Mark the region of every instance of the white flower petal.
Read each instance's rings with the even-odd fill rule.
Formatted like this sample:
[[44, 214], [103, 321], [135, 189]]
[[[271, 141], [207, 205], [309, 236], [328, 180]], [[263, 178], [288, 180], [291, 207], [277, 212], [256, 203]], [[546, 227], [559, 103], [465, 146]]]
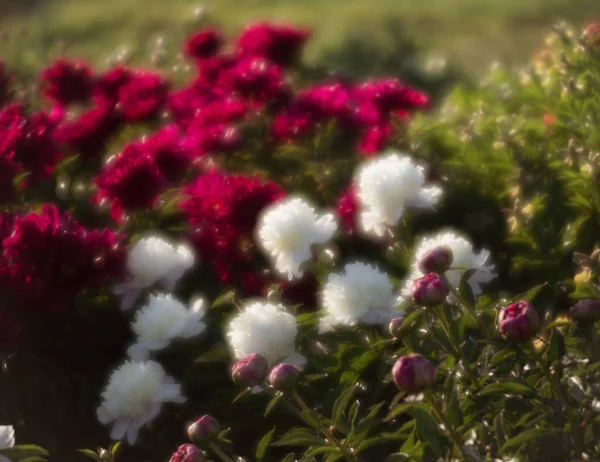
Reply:
[[13, 426], [0, 426], [0, 449], [7, 449], [13, 447], [15, 444], [15, 432]]

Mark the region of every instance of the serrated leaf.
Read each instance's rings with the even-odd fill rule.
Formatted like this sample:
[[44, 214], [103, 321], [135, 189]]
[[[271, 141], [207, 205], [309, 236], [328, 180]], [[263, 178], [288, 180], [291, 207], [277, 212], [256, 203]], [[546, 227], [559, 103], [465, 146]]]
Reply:
[[269, 445], [276, 429], [275, 426], [272, 430], [265, 435], [263, 437], [258, 444], [256, 452], [256, 458], [259, 462], [263, 460]]
[[562, 429], [533, 429], [521, 433], [514, 437], [509, 439], [502, 447], [500, 451], [502, 453], [509, 451], [513, 451], [518, 448], [523, 444], [539, 438], [546, 437], [562, 433]]

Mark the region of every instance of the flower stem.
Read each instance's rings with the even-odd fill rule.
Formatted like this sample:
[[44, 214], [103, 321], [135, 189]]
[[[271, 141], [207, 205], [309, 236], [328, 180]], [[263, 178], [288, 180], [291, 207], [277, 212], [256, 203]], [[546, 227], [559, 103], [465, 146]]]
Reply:
[[462, 306], [474, 319], [477, 323], [480, 329], [487, 338], [494, 338], [493, 332], [489, 330], [488, 326], [483, 323], [478, 317], [474, 306], [472, 306], [463, 298], [459, 292], [450, 282], [445, 274], [441, 274], [442, 277], [450, 291], [456, 298]]
[[425, 396], [426, 401], [430, 404], [434, 415], [439, 423], [443, 425], [458, 454], [464, 462], [469, 462], [469, 458], [465, 453], [462, 447], [460, 439], [453, 429], [451, 425], [449, 425], [431, 393], [426, 391]]
[[214, 443], [209, 444], [209, 449], [213, 451], [222, 461], [227, 462], [234, 462], [234, 460], [225, 454], [218, 444]]
[[[319, 422], [316, 429], [321, 431], [326, 437], [329, 442], [338, 448], [347, 459], [354, 462], [358, 459], [353, 455], [351, 451], [342, 444], [325, 425], [323, 425]], [[302, 412], [311, 412], [311, 410], [301, 397], [296, 390], [293, 390], [292, 396], [300, 408]]]

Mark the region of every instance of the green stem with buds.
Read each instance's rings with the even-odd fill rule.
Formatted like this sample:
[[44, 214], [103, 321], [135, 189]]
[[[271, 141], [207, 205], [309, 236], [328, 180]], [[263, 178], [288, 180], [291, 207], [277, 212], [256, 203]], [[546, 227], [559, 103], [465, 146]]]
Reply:
[[464, 451], [459, 437], [456, 433], [452, 427], [446, 420], [441, 410], [438, 406], [433, 395], [429, 392], [425, 392], [425, 398], [428, 403], [431, 407], [434, 415], [438, 422], [443, 425], [459, 456], [465, 462], [469, 462], [470, 460], [468, 456]]

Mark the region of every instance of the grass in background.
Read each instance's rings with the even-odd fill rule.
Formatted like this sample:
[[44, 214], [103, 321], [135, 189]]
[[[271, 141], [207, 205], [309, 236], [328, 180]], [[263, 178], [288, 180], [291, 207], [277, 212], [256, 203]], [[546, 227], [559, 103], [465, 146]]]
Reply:
[[[249, 22], [257, 20], [287, 21], [312, 27], [315, 34], [306, 54], [310, 60], [334, 58], [338, 51], [348, 57], [349, 50], [343, 46], [349, 37], [371, 42], [382, 48], [395, 46], [390, 41], [390, 30], [381, 26], [387, 21], [426, 50], [434, 50], [446, 56], [470, 74], [477, 74], [495, 60], [511, 63], [523, 62], [536, 49], [552, 24], [561, 18], [580, 25], [600, 17], [600, 0], [209, 0], [203, 3], [211, 19], [232, 34]], [[14, 66], [34, 71], [43, 63], [63, 52], [70, 56], [87, 59], [98, 64], [119, 46], [128, 46], [136, 53], [135, 60], [139, 62], [147, 61], [155, 37], [162, 36], [171, 48], [178, 47], [182, 38], [198, 24], [193, 12], [200, 4], [185, 0], [0, 0], [0, 29], [5, 37], [0, 44], [0, 56]]]

